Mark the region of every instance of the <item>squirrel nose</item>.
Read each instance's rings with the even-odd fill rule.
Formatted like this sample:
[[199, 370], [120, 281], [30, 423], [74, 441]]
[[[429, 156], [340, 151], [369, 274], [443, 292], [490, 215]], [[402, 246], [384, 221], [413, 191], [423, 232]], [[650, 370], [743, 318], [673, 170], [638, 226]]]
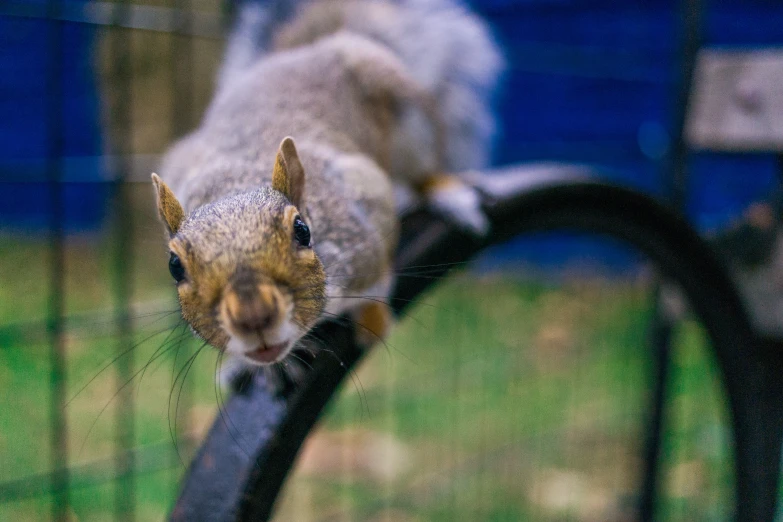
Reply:
[[256, 288], [254, 292], [240, 291], [233, 290], [226, 295], [224, 301], [228, 318], [233, 328], [240, 334], [258, 334], [271, 327], [278, 322], [281, 309], [279, 291], [272, 286], [264, 285]]

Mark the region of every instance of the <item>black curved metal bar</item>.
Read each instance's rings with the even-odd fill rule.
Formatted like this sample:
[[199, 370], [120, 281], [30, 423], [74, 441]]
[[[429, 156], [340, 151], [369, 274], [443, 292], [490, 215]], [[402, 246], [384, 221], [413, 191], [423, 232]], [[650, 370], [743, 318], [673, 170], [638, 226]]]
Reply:
[[[492, 223], [492, 234], [482, 241], [470, 236], [422, 209], [404, 218], [397, 268], [402, 269], [424, 265], [432, 266], [432, 278], [400, 278], [391, 304], [398, 313], [438, 278], [447, 274], [454, 264], [468, 261], [487, 246], [504, 242], [525, 232], [564, 229], [592, 232], [624, 240], [649, 256], [665, 276], [679, 283], [709, 335], [729, 398], [734, 444], [736, 483], [736, 521], [773, 521], [775, 507], [783, 429], [783, 387], [781, 353], [755, 338], [742, 303], [722, 263], [683, 219], [650, 198], [630, 190], [591, 180], [582, 171], [556, 168], [526, 169], [518, 168], [474, 180], [484, 196], [485, 209]], [[283, 392], [269, 384], [263, 375], [254, 376], [242, 390], [227, 401], [223, 415], [219, 415], [184, 480], [182, 491], [171, 515], [171, 520], [269, 520], [276, 498], [304, 440], [346, 374], [366, 353], [355, 346], [350, 325], [328, 323], [319, 328], [318, 336], [328, 341], [332, 353], [320, 351], [312, 362], [313, 370], [294, 392]]]
[[[678, 72], [675, 84], [674, 103], [670, 128], [671, 138], [671, 149], [667, 155], [663, 175], [664, 184], [669, 201], [673, 208], [682, 211], [686, 208], [687, 198], [689, 148], [686, 137], [685, 128], [690, 108], [697, 58], [703, 39], [703, 24], [707, 0], [680, 0], [679, 5]], [[660, 288], [656, 288], [653, 294], [656, 310], [650, 326], [649, 343], [654, 362], [654, 385], [651, 391], [650, 417], [648, 421], [645, 445], [644, 470], [641, 488], [639, 514], [639, 522], [649, 522], [655, 519], [655, 504], [658, 494], [662, 464], [660, 459], [666, 412], [667, 387], [671, 364], [671, 341], [673, 325], [662, 313], [659, 300]]]

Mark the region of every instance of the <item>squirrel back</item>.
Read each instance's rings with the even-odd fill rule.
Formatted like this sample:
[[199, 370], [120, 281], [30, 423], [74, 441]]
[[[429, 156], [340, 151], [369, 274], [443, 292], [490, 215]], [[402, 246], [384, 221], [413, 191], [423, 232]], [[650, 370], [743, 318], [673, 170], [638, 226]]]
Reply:
[[[365, 329], [382, 336], [388, 322], [388, 311], [383, 304], [390, 291], [398, 225], [392, 183], [447, 187], [432, 193], [459, 194], [464, 188], [434, 174], [484, 166], [492, 128], [488, 98], [495, 82], [500, 61], [484, 27], [452, 0], [350, 1], [315, 0], [299, 5], [285, 21], [251, 3], [242, 8], [237, 28], [230, 39], [218, 89], [198, 129], [175, 144], [163, 158], [160, 178], [154, 177], [160, 212], [169, 234], [170, 268], [176, 281], [183, 315], [198, 335], [217, 347], [263, 365], [281, 360], [321, 318], [357, 310]], [[263, 29], [268, 33], [246, 33]]]
[[[272, 52], [309, 44], [334, 33], [344, 31], [363, 36], [391, 50], [401, 60], [412, 79], [438, 100], [438, 109], [443, 125], [445, 151], [439, 166], [433, 153], [434, 139], [424, 116], [413, 109], [402, 115], [401, 130], [396, 137], [394, 158], [398, 163], [393, 167], [400, 172], [437, 167], [450, 173], [488, 167], [496, 125], [492, 110], [493, 100], [504, 65], [503, 59], [485, 23], [473, 14], [458, 0], [279, 0], [262, 3], [247, 1], [240, 6], [235, 27], [230, 36], [223, 65], [218, 80], [219, 86], [224, 86], [262, 57]], [[404, 160], [412, 155], [403, 153], [415, 149], [414, 158], [422, 158], [413, 166]]]

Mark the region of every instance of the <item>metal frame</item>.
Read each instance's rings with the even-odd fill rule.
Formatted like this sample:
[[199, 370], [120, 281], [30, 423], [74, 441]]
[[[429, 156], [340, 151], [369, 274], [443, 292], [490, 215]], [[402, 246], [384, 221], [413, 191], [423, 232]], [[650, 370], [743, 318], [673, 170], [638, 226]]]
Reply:
[[[675, 94], [675, 103], [671, 127], [671, 150], [666, 159], [663, 175], [664, 185], [669, 203], [674, 210], [684, 213], [687, 206], [688, 164], [689, 148], [684, 134], [688, 115], [698, 52], [702, 45], [702, 27], [706, 0], [681, 0], [680, 5], [679, 35], [680, 41], [680, 60]], [[650, 327], [649, 338], [650, 348], [653, 352], [654, 367], [654, 385], [644, 453], [645, 458], [640, 501], [640, 519], [644, 522], [651, 522], [655, 516], [655, 508], [661, 472], [661, 448], [666, 412], [667, 383], [670, 375], [671, 341], [673, 326], [660, 310], [659, 287], [652, 295], [656, 312]]]
[[[486, 242], [478, 242], [423, 211], [405, 218], [406, 231], [398, 260], [400, 267], [440, 263], [442, 268], [433, 269], [433, 279], [405, 281], [396, 291], [398, 313], [438, 276], [446, 276], [449, 268], [442, 263], [465, 261], [486, 246], [523, 232], [563, 227], [608, 234], [628, 241], [650, 255], [670, 276], [682, 284], [710, 333], [729, 393], [736, 450], [737, 520], [772, 520], [777, 494], [783, 414], [783, 388], [778, 377], [783, 366], [783, 342], [755, 339], [724, 269], [683, 221], [640, 195], [568, 175], [537, 178], [516, 192], [499, 198], [487, 197], [486, 207], [493, 221], [494, 233]], [[344, 366], [331, 357], [317, 359], [305, 385], [296, 392], [269, 387], [261, 376], [228, 401], [226, 415], [232, 418], [231, 430], [220, 416], [192, 465], [172, 519], [255, 520], [268, 516], [304, 437], [308, 434], [335, 388], [364, 354], [354, 347], [350, 328], [332, 323], [323, 327], [320, 337], [330, 339]], [[172, 9], [94, 2], [79, 5], [57, 0], [34, 6], [23, 1], [13, 0], [0, 4], [0, 15], [50, 19], [51, 29], [47, 34], [52, 51], [48, 77], [50, 140], [48, 175], [51, 201], [50, 254], [52, 263], [47, 331], [52, 356], [51, 440], [53, 472], [42, 477], [53, 494], [52, 519], [63, 520], [67, 516], [69, 484], [79, 480], [67, 465], [66, 422], [62, 407], [65, 387], [63, 284], [62, 266], [64, 237], [62, 227], [63, 198], [61, 183], [62, 115], [59, 103], [62, 86], [62, 24], [68, 22], [170, 32], [199, 37], [221, 38], [225, 24], [221, 16], [188, 13], [188, 0], [178, 0]], [[667, 175], [673, 206], [683, 208], [686, 191], [688, 147], [684, 140], [684, 129], [704, 8], [704, 0], [683, 0], [681, 65], [674, 122], [673, 145]], [[667, 325], [656, 324], [658, 372], [640, 513], [644, 521], [652, 519], [659, 472], [660, 432], [665, 414], [663, 398], [668, 364]], [[116, 480], [133, 473], [140, 458], [124, 448], [133, 437], [132, 399], [126, 400], [120, 407], [126, 414], [118, 416]], [[126, 347], [132, 326], [126, 304], [133, 289], [121, 277], [113, 283], [118, 306], [118, 351]], [[118, 268], [130, 258], [121, 238], [133, 232], [126, 227], [127, 196], [117, 184], [119, 238], [114, 255]], [[116, 517], [133, 519], [133, 492], [117, 490]], [[235, 442], [235, 428], [252, 442], [254, 451], [246, 456]], [[174, 120], [178, 133], [188, 125], [177, 121], [190, 111], [186, 96], [178, 97], [184, 104]], [[185, 45], [179, 73], [175, 78], [189, 75], [189, 46]], [[121, 159], [119, 180], [130, 163]], [[20, 494], [12, 484], [0, 493]], [[128, 372], [129, 364], [118, 369], [119, 377]], [[718, 278], [713, 282], [704, 276], [708, 273]]]
[[[648, 255], [666, 278], [680, 284], [709, 335], [729, 399], [735, 454], [736, 480], [736, 521], [773, 521], [778, 484], [781, 443], [783, 439], [783, 380], [776, 378], [783, 366], [783, 357], [755, 337], [745, 311], [724, 265], [684, 219], [648, 197], [625, 189], [588, 180], [572, 173], [545, 173], [536, 177], [524, 172], [515, 190], [504, 195], [487, 194], [484, 207], [492, 223], [492, 235], [479, 242], [423, 210], [404, 219], [402, 241], [396, 267], [433, 266], [431, 278], [399, 280], [391, 302], [398, 313], [439, 277], [446, 276], [453, 263], [467, 262], [484, 248], [527, 232], [560, 229], [586, 231], [621, 239]], [[182, 492], [171, 515], [171, 520], [269, 520], [275, 500], [304, 440], [345, 375], [366, 354], [355, 346], [350, 325], [324, 324], [317, 336], [330, 340], [329, 347], [340, 359], [322, 355], [314, 358], [312, 371], [296, 392], [281, 392], [260, 375], [249, 381], [226, 403], [223, 415], [219, 415], [185, 479]]]

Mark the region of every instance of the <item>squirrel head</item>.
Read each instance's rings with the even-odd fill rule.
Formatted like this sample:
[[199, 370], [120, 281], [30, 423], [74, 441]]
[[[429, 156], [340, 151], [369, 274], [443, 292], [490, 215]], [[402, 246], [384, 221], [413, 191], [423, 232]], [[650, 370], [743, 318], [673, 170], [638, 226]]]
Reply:
[[183, 317], [200, 337], [214, 346], [258, 364], [269, 364], [282, 360], [297, 341], [316, 323], [325, 306], [325, 273], [321, 262], [314, 251], [305, 209], [305, 174], [292, 139], [288, 136], [280, 145], [274, 166], [272, 186], [229, 196], [199, 208], [187, 216], [171, 190], [156, 174], [151, 175], [157, 195], [158, 211], [168, 233], [170, 254], [169, 268], [176, 282]]

